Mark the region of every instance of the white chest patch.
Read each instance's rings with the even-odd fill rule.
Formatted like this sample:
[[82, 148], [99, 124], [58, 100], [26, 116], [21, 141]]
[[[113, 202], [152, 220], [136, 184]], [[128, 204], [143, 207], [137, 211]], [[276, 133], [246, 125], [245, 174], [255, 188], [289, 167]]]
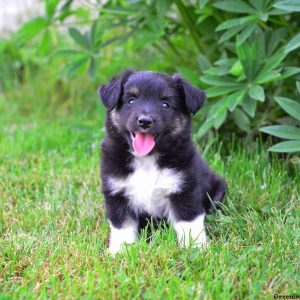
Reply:
[[112, 194], [123, 192], [128, 197], [131, 208], [136, 212], [139, 213], [145, 212], [156, 217], [165, 217], [170, 218], [170, 208], [169, 195], [175, 193], [180, 192], [183, 181], [183, 174], [174, 170], [166, 168], [162, 169], [158, 168], [156, 156], [152, 155], [153, 156], [139, 157], [135, 158], [132, 166], [135, 171], [125, 178], [110, 178], [109, 183]]

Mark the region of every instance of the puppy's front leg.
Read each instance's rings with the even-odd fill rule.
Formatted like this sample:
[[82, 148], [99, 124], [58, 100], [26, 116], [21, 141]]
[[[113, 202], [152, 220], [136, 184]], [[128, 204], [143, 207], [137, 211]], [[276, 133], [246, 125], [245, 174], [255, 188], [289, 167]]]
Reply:
[[205, 230], [204, 221], [205, 215], [204, 213], [199, 215], [195, 218], [190, 221], [183, 221], [181, 220], [174, 222], [174, 228], [177, 234], [177, 238], [179, 243], [182, 247], [188, 247], [191, 245], [201, 248], [201, 247], [205, 247], [207, 244], [206, 234]]
[[128, 201], [126, 197], [121, 193], [116, 194], [112, 195], [110, 191], [105, 193], [105, 200], [107, 215], [110, 225], [110, 233], [109, 250], [113, 255], [120, 251], [122, 247], [125, 243], [135, 243], [138, 231], [138, 221], [133, 216], [129, 214]]
[[111, 228], [110, 235], [109, 250], [112, 255], [116, 254], [117, 252], [121, 251], [123, 245], [126, 243], [130, 244], [135, 242], [136, 240], [138, 229], [138, 224], [136, 221], [129, 217], [128, 216], [124, 222], [123, 222], [121, 226], [117, 227], [116, 228], [110, 220], [110, 230]]

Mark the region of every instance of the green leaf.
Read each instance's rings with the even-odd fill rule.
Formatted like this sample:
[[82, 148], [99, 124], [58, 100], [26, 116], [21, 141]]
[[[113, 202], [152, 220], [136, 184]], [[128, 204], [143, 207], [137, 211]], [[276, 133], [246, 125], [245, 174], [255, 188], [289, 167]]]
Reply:
[[213, 125], [215, 129], [219, 129], [226, 119], [227, 115], [227, 111], [226, 109], [222, 111], [215, 117], [213, 124]]
[[293, 100], [287, 98], [281, 97], [275, 97], [275, 99], [277, 102], [282, 108], [284, 110], [290, 115], [299, 121], [300, 121], [300, 104], [297, 102]]
[[89, 56], [85, 54], [81, 54], [83, 55], [78, 55], [74, 57], [71, 61], [66, 64], [62, 71], [62, 73], [65, 73], [67, 78], [70, 78], [73, 74], [76, 71], [81, 70], [81, 69], [89, 60]]
[[246, 89], [242, 89], [226, 97], [228, 99], [226, 99], [228, 103], [228, 108], [230, 111], [231, 112], [235, 109], [238, 104], [242, 102], [246, 93]]
[[22, 44], [33, 39], [35, 37], [44, 29], [47, 27], [47, 22], [44, 18], [40, 17], [38, 17], [33, 20], [25, 24], [16, 34], [16, 39], [19, 44]]
[[42, 55], [43, 55], [47, 54], [50, 49], [51, 45], [51, 36], [49, 30], [46, 30], [43, 35], [43, 37], [40, 44], [39, 50]]
[[230, 29], [224, 32], [218, 41], [218, 44], [220, 44], [226, 41], [231, 38], [231, 37], [236, 36], [237, 33], [243, 29], [243, 26], [237, 26], [235, 27]]
[[82, 35], [78, 29], [71, 27], [73, 28], [69, 28], [69, 33], [70, 35], [76, 43], [84, 48], [89, 49], [89, 43], [84, 36], [85, 35]]
[[265, 99], [265, 96], [263, 87], [259, 85], [254, 85], [249, 88], [249, 96], [254, 99], [257, 100], [261, 101], [262, 103]]
[[296, 85], [298, 92], [299, 96], [300, 94], [300, 82], [298, 81], [296, 81]]
[[277, 152], [288, 153], [299, 152], [300, 150], [300, 141], [298, 140], [296, 141], [288, 141], [279, 143], [269, 148], [268, 151]]
[[219, 66], [217, 67], [213, 67], [206, 70], [205, 73], [206, 74], [216, 75], [221, 76], [228, 74], [229, 72], [230, 67], [226, 66]]
[[88, 70], [90, 76], [93, 78], [95, 78], [96, 70], [96, 61], [92, 56], [90, 60], [89, 70], [89, 72]]
[[236, 40], [237, 46], [238, 46], [242, 45], [252, 33], [256, 28], [256, 24], [252, 24], [248, 26], [237, 36], [237, 42]]
[[283, 49], [279, 49], [278, 51], [274, 53], [271, 57], [268, 58], [265, 65], [259, 73], [258, 75], [259, 77], [260, 73], [266, 73], [275, 69], [284, 59], [287, 55], [284, 51]]
[[246, 3], [246, 1], [238, 0], [234, 0], [236, 1], [226, 1], [218, 2], [213, 5], [214, 6], [219, 9], [230, 12], [239, 13], [250, 13], [248, 14], [256, 13], [256, 12], [251, 6]]
[[263, 10], [264, 2], [265, 4], [266, 0], [249, 0], [249, 1], [253, 7], [255, 7], [258, 11], [262, 11]]
[[260, 128], [260, 131], [278, 137], [286, 139], [296, 140], [300, 140], [300, 128], [294, 127], [295, 126], [283, 125], [276, 125], [272, 126], [268, 126]]
[[229, 20], [222, 23], [216, 28], [216, 31], [219, 31], [227, 29], [238, 26], [247, 24], [252, 22], [258, 19], [258, 17], [256, 16], [246, 16], [248, 17], [243, 17]]
[[49, 20], [53, 18], [54, 15], [58, 4], [59, 4], [59, 0], [46, 0], [44, 1], [46, 5], [46, 10], [47, 16]]
[[248, 133], [250, 132], [249, 121], [248, 117], [245, 115], [243, 111], [238, 108], [236, 108], [232, 113], [233, 119], [237, 126], [244, 131]]
[[233, 65], [230, 70], [230, 74], [235, 75], [233, 76], [237, 76], [241, 75], [241, 74], [243, 71], [244, 70], [242, 65], [240, 61], [241, 60], [237, 60]]
[[208, 69], [212, 67], [211, 63], [210, 62], [207, 57], [202, 54], [198, 54], [197, 59], [199, 66], [201, 71], [204, 72]]
[[300, 47], [300, 33], [297, 34], [297, 35], [292, 38], [286, 46], [285, 48], [285, 52], [287, 53], [292, 51], [299, 47]]
[[249, 81], [253, 81], [257, 73], [261, 68], [261, 64], [263, 63], [264, 59], [264, 42], [262, 37], [258, 34], [255, 37], [255, 39], [241, 45], [236, 48], [239, 60], [243, 66], [244, 71], [246, 76]]
[[279, 72], [275, 71], [266, 71], [262, 70], [257, 76], [254, 82], [255, 83], [261, 84], [270, 82], [275, 81], [279, 79], [280, 79], [281, 75]]
[[214, 119], [210, 119], [212, 120], [207, 120], [202, 124], [197, 132], [196, 137], [197, 135], [197, 139], [199, 139], [204, 136], [207, 132], [209, 130], [213, 127], [214, 123]]
[[235, 78], [232, 78], [224, 76], [222, 77], [214, 75], [211, 75], [207, 74], [209, 75], [204, 75], [200, 77], [201, 81], [209, 85], [215, 86], [219, 86], [238, 87], [243, 86], [239, 83], [236, 83], [234, 79]]
[[54, 51], [52, 54], [52, 56], [65, 56], [76, 55], [82, 53], [82, 52], [72, 49], [61, 49]]
[[274, 8], [275, 6], [276, 8], [291, 12], [300, 12], [300, 4], [299, 0], [290, 0], [286, 1], [281, 1], [274, 4]]
[[210, 98], [216, 97], [219, 96], [224, 95], [237, 90], [240, 89], [240, 86], [225, 86], [227, 87], [221, 86], [215, 86], [217, 87], [212, 87], [207, 89], [206, 92], [207, 97]]
[[199, 75], [195, 72], [194, 71], [184, 67], [179, 67], [178, 66], [177, 71], [181, 74], [193, 84], [197, 86], [197, 84], [198, 86], [200, 81], [199, 79]]
[[285, 67], [283, 70], [280, 78], [281, 80], [292, 76], [296, 74], [300, 73], [300, 68], [296, 67]]
[[249, 116], [253, 118], [255, 115], [257, 103], [258, 102], [247, 95], [244, 99], [242, 105], [242, 106], [244, 110]]

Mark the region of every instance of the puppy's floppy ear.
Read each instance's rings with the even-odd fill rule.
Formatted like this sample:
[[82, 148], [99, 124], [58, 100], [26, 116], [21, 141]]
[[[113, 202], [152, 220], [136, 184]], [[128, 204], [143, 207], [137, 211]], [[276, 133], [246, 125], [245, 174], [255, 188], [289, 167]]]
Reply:
[[177, 73], [172, 76], [172, 78], [175, 82], [182, 96], [183, 97], [187, 108], [190, 113], [195, 114], [200, 108], [203, 104], [205, 99], [205, 93], [201, 90], [194, 86], [189, 83], [178, 74]]
[[100, 97], [104, 106], [105, 106], [107, 110], [111, 110], [117, 105], [120, 98], [122, 94], [123, 86], [123, 85], [134, 71], [130, 70], [126, 70], [126, 71], [122, 73], [119, 77], [113, 78], [110, 82], [106, 84], [101, 86], [98, 91], [98, 94]]

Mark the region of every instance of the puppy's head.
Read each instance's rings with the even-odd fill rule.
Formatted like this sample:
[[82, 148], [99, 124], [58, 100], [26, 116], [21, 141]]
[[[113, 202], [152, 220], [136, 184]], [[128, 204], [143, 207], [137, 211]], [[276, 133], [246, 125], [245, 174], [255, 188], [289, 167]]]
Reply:
[[132, 71], [126, 71], [120, 76], [100, 87], [99, 92], [102, 101], [108, 112], [108, 119], [111, 125], [116, 131], [124, 136], [134, 151], [135, 155], [139, 156], [143, 156], [155, 150], [156, 146], [163, 142], [166, 137], [175, 139], [186, 132], [190, 124], [191, 115], [196, 113], [203, 104], [205, 97], [205, 93], [193, 86], [183, 79], [180, 75], [176, 74], [171, 77], [164, 74], [147, 71], [136, 72]]

